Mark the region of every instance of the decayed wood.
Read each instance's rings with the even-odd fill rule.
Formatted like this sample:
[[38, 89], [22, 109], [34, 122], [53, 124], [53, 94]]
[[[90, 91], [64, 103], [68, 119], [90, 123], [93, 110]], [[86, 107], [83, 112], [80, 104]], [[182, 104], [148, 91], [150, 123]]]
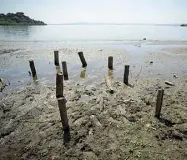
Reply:
[[60, 113], [62, 125], [63, 125], [63, 130], [65, 131], [69, 131], [69, 127], [67, 114], [66, 105], [66, 99], [64, 97], [60, 97], [59, 99], [58, 97], [58, 105]]
[[125, 65], [124, 78], [124, 82], [127, 86], [128, 85], [128, 81], [129, 73], [129, 68], [130, 66], [129, 65]]
[[64, 77], [64, 80], [68, 80], [68, 74], [66, 61], [63, 61], [62, 64], [63, 73]]
[[110, 93], [112, 93], [114, 92], [112, 85], [111, 79], [107, 76], [105, 74], [105, 82], [106, 82], [108, 89], [109, 87]]
[[163, 89], [159, 89], [158, 92], [157, 97], [156, 108], [155, 113], [155, 117], [159, 118], [160, 116], [161, 109], [163, 101], [164, 90]]
[[59, 53], [56, 49], [54, 52], [54, 63], [57, 67], [59, 64]]
[[57, 72], [56, 79], [56, 98], [64, 97], [63, 96], [63, 76], [62, 72], [58, 73]]
[[84, 57], [83, 52], [78, 52], [78, 54], [82, 63], [82, 67], [86, 67], [87, 65], [86, 61]]
[[33, 77], [37, 76], [36, 75], [36, 71], [35, 67], [34, 62], [33, 60], [29, 60], [30, 67], [32, 74]]
[[113, 58], [114, 57], [110, 56], [108, 58], [108, 68], [112, 70], [113, 70]]

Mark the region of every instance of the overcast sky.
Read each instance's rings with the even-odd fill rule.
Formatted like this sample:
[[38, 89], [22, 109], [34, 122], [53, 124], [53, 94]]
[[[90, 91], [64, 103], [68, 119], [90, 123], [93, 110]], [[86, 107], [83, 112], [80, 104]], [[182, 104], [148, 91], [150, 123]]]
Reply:
[[183, 23], [187, 23], [187, 0], [0, 0], [0, 13], [17, 12], [23, 12], [27, 15], [37, 20], [41, 20], [49, 24], [65, 23], [76, 22], [100, 22], [123, 23]]

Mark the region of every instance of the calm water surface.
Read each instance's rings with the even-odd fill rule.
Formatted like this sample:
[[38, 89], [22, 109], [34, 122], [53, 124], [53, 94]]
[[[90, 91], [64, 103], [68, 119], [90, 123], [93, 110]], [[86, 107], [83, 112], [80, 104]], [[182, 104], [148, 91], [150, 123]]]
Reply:
[[45, 26], [0, 26], [0, 40], [11, 41], [63, 41], [67, 42], [80, 41], [91, 41], [95, 42], [110, 41], [135, 40], [140, 40], [146, 37], [149, 40], [187, 40], [187, 27], [173, 26], [167, 26], [145, 25], [47, 25]]

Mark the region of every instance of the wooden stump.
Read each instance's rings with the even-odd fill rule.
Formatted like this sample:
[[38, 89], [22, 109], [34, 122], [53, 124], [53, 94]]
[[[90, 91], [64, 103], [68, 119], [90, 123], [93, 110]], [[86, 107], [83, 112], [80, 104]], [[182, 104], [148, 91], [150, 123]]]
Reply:
[[36, 71], [35, 67], [34, 62], [33, 60], [29, 60], [30, 67], [32, 74], [33, 77], [37, 76], [36, 75]]
[[54, 51], [54, 64], [57, 66], [59, 66], [59, 53], [56, 49], [56, 51]]
[[86, 61], [84, 57], [83, 52], [78, 52], [78, 54], [82, 63], [82, 67], [86, 67], [87, 65]]
[[129, 68], [130, 66], [129, 65], [125, 65], [124, 78], [124, 82], [127, 86], [128, 85], [128, 81], [129, 73]]
[[62, 64], [63, 73], [64, 77], [64, 80], [68, 80], [68, 74], [66, 61], [63, 61]]
[[108, 68], [112, 70], [113, 70], [113, 58], [114, 57], [110, 56], [108, 58]]
[[69, 127], [67, 114], [66, 105], [66, 99], [64, 97], [60, 97], [59, 99], [58, 97], [58, 105], [60, 113], [61, 119], [62, 124], [64, 132], [65, 131], [69, 131]]
[[63, 96], [63, 76], [62, 72], [58, 73], [57, 72], [56, 79], [56, 98], [64, 97]]
[[156, 108], [155, 113], [155, 117], [159, 118], [160, 116], [161, 109], [163, 101], [164, 89], [159, 89], [158, 92], [157, 97]]

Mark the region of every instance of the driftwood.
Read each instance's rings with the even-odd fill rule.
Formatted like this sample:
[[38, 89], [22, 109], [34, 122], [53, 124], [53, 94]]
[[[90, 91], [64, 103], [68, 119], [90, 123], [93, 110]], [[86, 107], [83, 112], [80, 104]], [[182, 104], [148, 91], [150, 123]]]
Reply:
[[112, 85], [111, 80], [108, 76], [105, 75], [105, 81], [107, 85], [107, 87], [108, 87], [111, 94], [115, 93], [114, 92]]

